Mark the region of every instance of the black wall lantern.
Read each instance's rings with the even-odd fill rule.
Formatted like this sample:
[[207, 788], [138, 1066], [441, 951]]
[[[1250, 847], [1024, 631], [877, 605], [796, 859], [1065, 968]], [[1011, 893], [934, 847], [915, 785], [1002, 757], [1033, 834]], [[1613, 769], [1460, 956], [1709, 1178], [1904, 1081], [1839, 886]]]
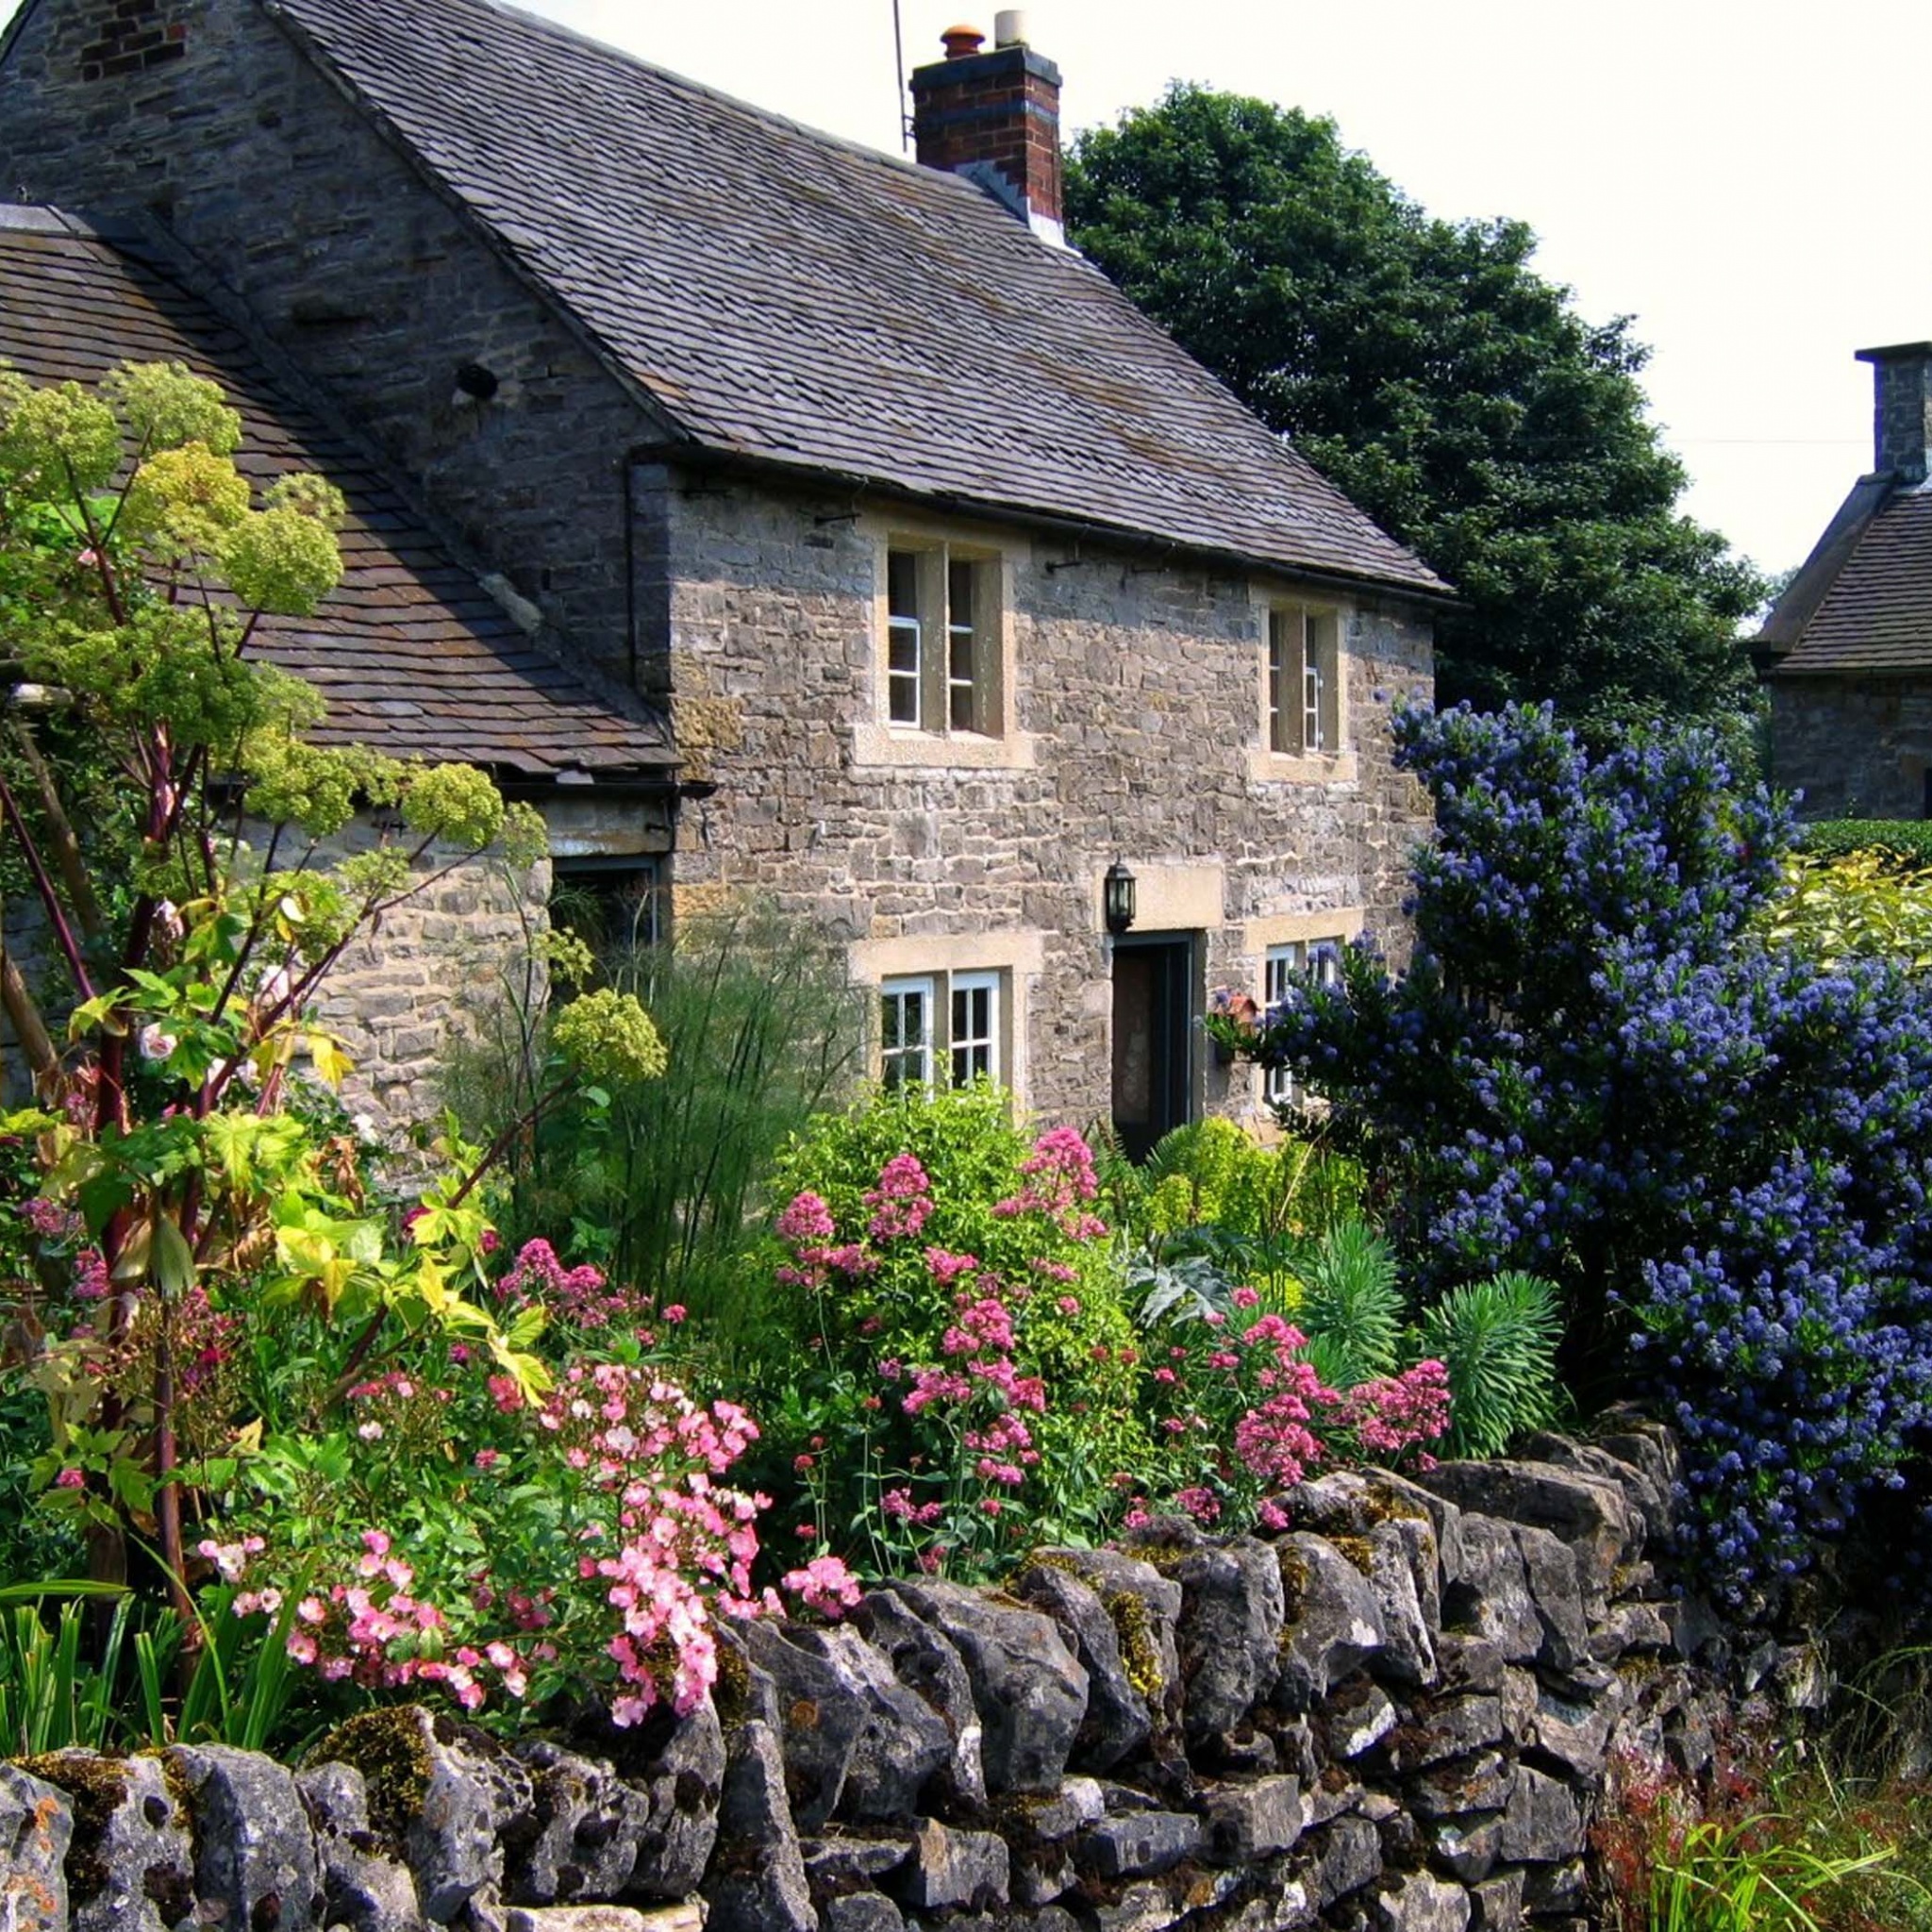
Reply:
[[1103, 884], [1103, 908], [1105, 924], [1108, 932], [1116, 936], [1124, 933], [1134, 925], [1136, 915], [1136, 876], [1118, 858], [1105, 874]]

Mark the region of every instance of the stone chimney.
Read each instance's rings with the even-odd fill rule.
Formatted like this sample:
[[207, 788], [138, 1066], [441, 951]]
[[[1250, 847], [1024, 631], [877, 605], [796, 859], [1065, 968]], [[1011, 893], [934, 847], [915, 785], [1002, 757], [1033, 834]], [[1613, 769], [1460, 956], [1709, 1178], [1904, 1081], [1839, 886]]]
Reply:
[[1858, 350], [1856, 358], [1874, 366], [1874, 471], [1892, 474], [1910, 486], [1927, 481], [1928, 452], [1932, 452], [1932, 341]]
[[945, 58], [917, 69], [910, 78], [916, 156], [922, 165], [966, 175], [999, 199], [1046, 241], [1063, 245], [1058, 108], [1060, 75], [1058, 67], [1026, 45], [1024, 14], [1013, 9], [997, 14], [994, 50], [983, 52], [984, 36], [972, 27], [955, 27], [944, 32]]

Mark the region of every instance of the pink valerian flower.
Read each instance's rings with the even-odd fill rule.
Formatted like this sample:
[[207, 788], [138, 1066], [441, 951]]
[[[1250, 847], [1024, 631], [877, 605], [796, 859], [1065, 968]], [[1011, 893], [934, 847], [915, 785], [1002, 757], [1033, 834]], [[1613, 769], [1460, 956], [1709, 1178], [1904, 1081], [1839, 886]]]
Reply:
[[1174, 1500], [1186, 1513], [1204, 1525], [1211, 1525], [1222, 1514], [1222, 1502], [1212, 1491], [1204, 1486], [1195, 1486], [1179, 1491]]
[[558, 1321], [584, 1330], [636, 1324], [646, 1306], [633, 1289], [610, 1288], [603, 1272], [589, 1262], [566, 1269], [548, 1241], [537, 1238], [525, 1243], [495, 1287], [498, 1298], [514, 1307], [540, 1303]]
[[930, 1246], [925, 1249], [925, 1259], [928, 1271], [937, 1284], [947, 1288], [961, 1274], [978, 1273], [980, 1266], [978, 1258], [971, 1255], [953, 1254], [937, 1247]]
[[930, 1181], [917, 1157], [907, 1151], [887, 1161], [880, 1171], [876, 1187], [863, 1195], [864, 1205], [874, 1211], [868, 1227], [873, 1238], [880, 1241], [917, 1236], [933, 1210]]
[[110, 1285], [105, 1257], [99, 1250], [92, 1247], [80, 1251], [75, 1257], [72, 1291], [76, 1299], [92, 1301], [104, 1299], [109, 1294]]
[[1233, 1291], [1231, 1299], [1235, 1307], [1244, 1309], [1256, 1307], [1260, 1299], [1258, 1292], [1251, 1286], [1239, 1286]]
[[1025, 1181], [1019, 1193], [994, 1204], [991, 1212], [1006, 1219], [1035, 1213], [1052, 1218], [1069, 1239], [1085, 1241], [1107, 1234], [1106, 1224], [1084, 1208], [1084, 1204], [1094, 1199], [1098, 1185], [1091, 1151], [1077, 1130], [1062, 1125], [1041, 1135], [1019, 1169]]
[[828, 1241], [836, 1235], [836, 1226], [827, 1204], [816, 1193], [808, 1191], [797, 1193], [776, 1220], [775, 1230], [779, 1238], [794, 1244]]
[[1338, 1423], [1352, 1431], [1365, 1454], [1392, 1457], [1420, 1443], [1439, 1439], [1449, 1427], [1451, 1396], [1445, 1364], [1432, 1357], [1396, 1375], [1363, 1383], [1346, 1392], [1338, 1411]]
[[822, 1556], [782, 1577], [782, 1588], [800, 1597], [807, 1606], [834, 1620], [859, 1602], [863, 1591], [841, 1559], [834, 1556]]
[[914, 1505], [909, 1488], [900, 1487], [884, 1491], [881, 1497], [881, 1508], [887, 1516], [919, 1525], [928, 1525], [941, 1520], [944, 1513], [943, 1501], [933, 1500], [922, 1505]]
[[84, 1472], [76, 1467], [70, 1466], [61, 1469], [56, 1477], [54, 1487], [60, 1489], [80, 1489], [85, 1487], [86, 1479]]

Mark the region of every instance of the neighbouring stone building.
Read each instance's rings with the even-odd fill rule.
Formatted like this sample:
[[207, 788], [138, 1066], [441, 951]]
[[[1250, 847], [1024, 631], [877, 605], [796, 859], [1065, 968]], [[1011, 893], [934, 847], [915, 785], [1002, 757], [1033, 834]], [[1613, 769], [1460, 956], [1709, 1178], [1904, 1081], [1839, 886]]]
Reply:
[[1807, 561], [1778, 601], [1756, 641], [1755, 656], [1771, 696], [1774, 775], [1780, 786], [1801, 792], [1804, 817], [1932, 818], [1932, 341], [1859, 350], [1875, 373], [1874, 472], [1858, 480]]
[[[874, 1000], [886, 1078], [992, 1073], [1041, 1113], [1116, 1122], [1132, 1146], [1208, 1107], [1254, 1113], [1255, 1074], [1208, 1065], [1197, 1021], [1215, 987], [1266, 994], [1325, 945], [1367, 930], [1399, 952], [1404, 864], [1426, 805], [1391, 760], [1389, 704], [1431, 690], [1430, 614], [1447, 590], [1237, 403], [1060, 240], [1057, 70], [1008, 27], [991, 52], [963, 30], [912, 80], [920, 166], [805, 129], [486, 0], [26, 0], [0, 48], [0, 181], [26, 200], [144, 225], [368, 442], [371, 458], [540, 630], [531, 648], [668, 720], [676, 770], [555, 769], [539, 788], [554, 819], [586, 813], [680, 918], [747, 889], [833, 929]], [[1102, 881], [1117, 864], [1135, 879], [1134, 923], [1109, 932]]]

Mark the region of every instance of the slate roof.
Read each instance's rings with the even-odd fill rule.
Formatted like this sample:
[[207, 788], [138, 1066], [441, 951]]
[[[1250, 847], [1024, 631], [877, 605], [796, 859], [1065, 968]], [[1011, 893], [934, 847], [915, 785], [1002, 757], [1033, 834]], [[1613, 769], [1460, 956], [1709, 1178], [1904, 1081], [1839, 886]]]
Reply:
[[1755, 643], [1759, 661], [1776, 677], [1932, 671], [1932, 486], [1901, 489], [1888, 473], [1861, 479], [1776, 606]]
[[244, 419], [238, 466], [260, 485], [291, 470], [321, 471], [348, 497], [343, 581], [308, 619], [268, 618], [258, 634], [262, 656], [316, 685], [329, 707], [321, 740], [363, 741], [394, 754], [469, 760], [533, 780], [575, 769], [602, 778], [665, 774], [675, 761], [667, 725], [640, 702], [598, 690], [540, 650], [386, 482], [368, 457], [309, 409], [250, 341], [190, 289], [162, 242], [134, 230], [99, 230], [50, 209], [0, 207], [0, 358], [37, 380], [96, 380], [121, 360], [179, 360], [219, 383]]
[[955, 504], [1055, 517], [1253, 562], [1441, 595], [1447, 586], [1355, 508], [1076, 255], [1045, 242], [972, 183], [807, 129], [490, 0], [262, 0], [267, 8], [491, 233], [500, 247], [583, 325], [678, 437], [727, 456], [800, 467]]

